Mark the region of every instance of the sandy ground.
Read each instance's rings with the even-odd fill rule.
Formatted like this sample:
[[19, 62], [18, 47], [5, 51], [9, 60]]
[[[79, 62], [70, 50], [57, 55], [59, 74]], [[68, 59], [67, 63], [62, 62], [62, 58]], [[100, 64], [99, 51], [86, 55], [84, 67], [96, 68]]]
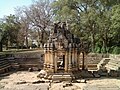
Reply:
[[105, 78], [101, 78], [90, 80], [89, 79], [85, 86], [85, 88], [84, 86], [85, 90], [120, 90], [120, 78], [107, 78], [103, 77]]
[[9, 76], [1, 77], [0, 78], [0, 90], [120, 90], [120, 79], [118, 78], [107, 78], [103, 77], [105, 78], [89, 79], [88, 78], [87, 83], [72, 83], [72, 86], [69, 86], [64, 88], [63, 86], [65, 82], [59, 83], [51, 83], [51, 87], [49, 87], [50, 83], [49, 82], [47, 83], [41, 83], [33, 84], [33, 82], [41, 80], [38, 78], [37, 77], [38, 72], [32, 72], [22, 71], [18, 71], [18, 72], [10, 74]]
[[5, 77], [1, 77], [0, 82], [0, 90], [48, 90], [49, 83], [44, 83], [32, 84], [33, 82], [41, 80], [38, 78], [37, 77], [38, 72], [31, 72], [21, 71], [23, 72], [19, 71], [17, 72]]

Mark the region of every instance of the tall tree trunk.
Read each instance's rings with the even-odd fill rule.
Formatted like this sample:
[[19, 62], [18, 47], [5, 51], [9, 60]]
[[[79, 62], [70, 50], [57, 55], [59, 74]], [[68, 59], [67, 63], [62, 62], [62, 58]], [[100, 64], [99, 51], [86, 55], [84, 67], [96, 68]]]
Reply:
[[40, 43], [41, 39], [40, 40], [41, 36], [40, 38], [40, 33], [39, 29], [37, 29], [38, 35], [38, 47], [40, 47]]
[[17, 40], [16, 45], [16, 49], [19, 49], [19, 44]]
[[2, 46], [2, 41], [0, 41], [0, 52], [2, 52], [3, 51]]
[[28, 48], [28, 27], [25, 27], [25, 29], [26, 33], [25, 31], [26, 35], [25, 39], [26, 45], [27, 50]]
[[43, 43], [44, 39], [43, 41], [44, 37], [44, 33], [45, 32], [41, 31], [41, 42], [40, 40], [41, 44], [41, 47], [45, 46], [44, 45], [44, 41]]
[[95, 24], [93, 23], [89, 26], [90, 30], [91, 40], [91, 45], [93, 46], [91, 46], [93, 54], [95, 51]]
[[92, 52], [95, 52], [95, 40], [94, 33], [91, 33], [91, 40], [92, 48]]
[[104, 53], [107, 53], [107, 43], [108, 39], [107, 32], [108, 34], [107, 30], [108, 31], [107, 29], [103, 30], [105, 31], [103, 35], [103, 45]]
[[26, 43], [26, 47], [28, 50], [28, 37], [26, 35], [25, 39]]
[[104, 48], [103, 53], [106, 53], [107, 52], [106, 48], [107, 50], [107, 44], [105, 39], [103, 39], [103, 50]]

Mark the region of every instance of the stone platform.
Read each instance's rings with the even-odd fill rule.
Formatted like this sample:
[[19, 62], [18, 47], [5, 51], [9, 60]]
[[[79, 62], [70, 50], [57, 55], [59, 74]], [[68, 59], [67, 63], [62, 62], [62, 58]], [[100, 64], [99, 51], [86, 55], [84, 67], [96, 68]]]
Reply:
[[68, 74], [56, 74], [52, 75], [52, 81], [54, 82], [58, 81], [59, 82], [66, 81], [71, 82], [74, 77], [72, 76], [74, 75]]

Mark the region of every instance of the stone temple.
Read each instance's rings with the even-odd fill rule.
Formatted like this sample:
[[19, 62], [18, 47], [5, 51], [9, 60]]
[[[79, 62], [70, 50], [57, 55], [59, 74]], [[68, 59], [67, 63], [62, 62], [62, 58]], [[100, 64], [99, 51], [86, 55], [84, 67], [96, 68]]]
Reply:
[[44, 58], [45, 58], [44, 63], [44, 70], [45, 70], [50, 73], [61, 73], [61, 72], [65, 73], [69, 73], [73, 71], [77, 71], [79, 68], [79, 64], [80, 60], [79, 62], [80, 48], [80, 39], [76, 37], [72, 34], [71, 33], [66, 27], [66, 23], [55, 23], [54, 25], [54, 29], [50, 34], [49, 39], [48, 37], [47, 43], [44, 44], [45, 55]]

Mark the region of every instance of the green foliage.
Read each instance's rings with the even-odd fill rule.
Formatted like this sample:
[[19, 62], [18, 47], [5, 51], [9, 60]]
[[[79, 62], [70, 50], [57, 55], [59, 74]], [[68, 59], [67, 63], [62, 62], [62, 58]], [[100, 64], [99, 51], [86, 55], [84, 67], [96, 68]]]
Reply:
[[17, 42], [17, 38], [18, 32], [20, 28], [19, 24], [17, 20], [17, 16], [16, 18], [15, 15], [9, 15], [11, 16], [6, 16], [2, 21], [0, 27], [1, 25], [1, 29], [2, 29], [4, 34], [3, 35], [3, 45], [4, 43], [7, 47], [9, 43], [10, 46], [11, 44], [12, 46], [12, 44]]
[[78, 16], [78, 13], [75, 7], [76, 3], [75, 0], [59, 0], [53, 3], [52, 4], [53, 11], [55, 15], [55, 21], [58, 21], [56, 20], [61, 21], [66, 21], [72, 19], [76, 19], [76, 16]]
[[120, 47], [120, 4], [118, 5], [113, 6], [111, 20], [112, 21], [111, 28], [112, 38], [114, 42], [114, 44], [115, 44]]
[[118, 46], [114, 47], [112, 53], [115, 54], [120, 54], [120, 47], [116, 47]]
[[95, 52], [97, 53], [101, 53], [101, 45], [103, 45], [99, 42], [97, 42], [95, 46]]
[[105, 47], [102, 47], [101, 49], [101, 53], [106, 53]]
[[111, 47], [115, 45], [120, 46], [119, 44], [120, 42], [120, 5], [117, 5], [120, 3], [118, 0], [112, 1], [114, 0], [90, 0], [92, 1], [86, 0], [58, 0], [55, 2], [53, 2], [52, 6], [55, 16], [55, 20], [62, 21], [67, 21], [72, 32], [78, 36], [79, 36], [82, 42], [86, 41], [89, 43], [90, 41], [90, 46], [92, 47], [88, 48], [92, 51], [91, 52], [103, 53], [112, 52]]
[[101, 51], [101, 48], [96, 46], [95, 48], [95, 52], [98, 53], [102, 52]]
[[[120, 30], [120, 5], [115, 5], [112, 10], [112, 18], [111, 16], [112, 23], [111, 28], [115, 30]], [[115, 34], [115, 33], [114, 32], [114, 34]]]

